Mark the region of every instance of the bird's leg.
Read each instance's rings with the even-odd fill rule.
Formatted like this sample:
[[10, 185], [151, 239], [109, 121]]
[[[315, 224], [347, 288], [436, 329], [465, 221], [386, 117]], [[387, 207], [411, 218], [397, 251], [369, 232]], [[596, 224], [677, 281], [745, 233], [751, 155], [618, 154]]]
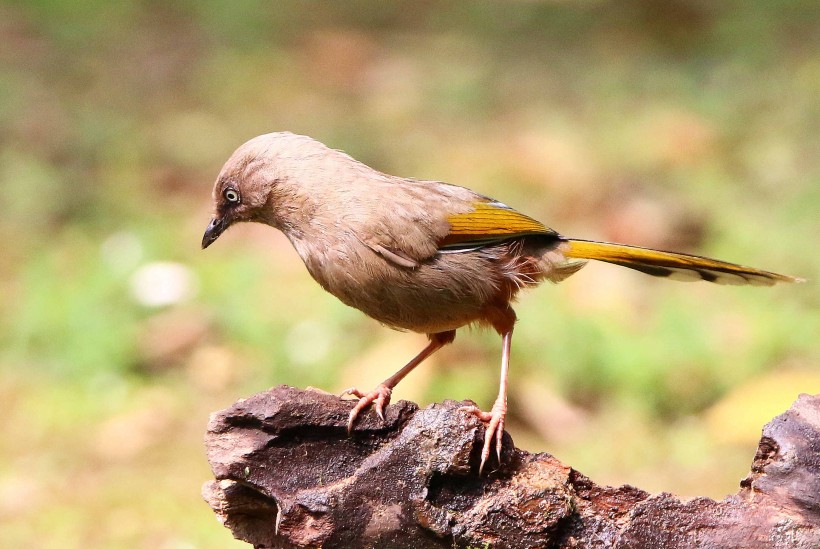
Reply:
[[479, 476], [482, 473], [494, 442], [499, 463], [501, 459], [502, 442], [507, 408], [507, 396], [508, 374], [511, 344], [512, 328], [502, 335], [502, 356], [499, 393], [495, 402], [492, 407], [490, 412], [485, 412], [474, 406], [462, 408], [465, 412], [473, 414], [486, 424], [485, 434], [479, 470]]
[[393, 389], [407, 374], [431, 355], [445, 345], [452, 342], [455, 337], [455, 330], [444, 332], [429, 334], [430, 342], [423, 350], [399, 370], [380, 384], [373, 390], [367, 393], [363, 393], [354, 387], [350, 388], [343, 392], [341, 396], [349, 394], [358, 397], [359, 401], [349, 414], [348, 427], [348, 434], [352, 431], [353, 425], [359, 413], [375, 402], [376, 413], [384, 421], [384, 409], [389, 403]]

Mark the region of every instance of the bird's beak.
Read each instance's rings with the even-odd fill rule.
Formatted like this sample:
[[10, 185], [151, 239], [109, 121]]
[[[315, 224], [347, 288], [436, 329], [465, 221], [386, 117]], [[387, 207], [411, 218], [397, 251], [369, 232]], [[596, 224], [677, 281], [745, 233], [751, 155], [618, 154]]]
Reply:
[[224, 218], [214, 217], [209, 224], [204, 233], [202, 240], [202, 249], [206, 248], [216, 240], [224, 232], [228, 225], [228, 224]]

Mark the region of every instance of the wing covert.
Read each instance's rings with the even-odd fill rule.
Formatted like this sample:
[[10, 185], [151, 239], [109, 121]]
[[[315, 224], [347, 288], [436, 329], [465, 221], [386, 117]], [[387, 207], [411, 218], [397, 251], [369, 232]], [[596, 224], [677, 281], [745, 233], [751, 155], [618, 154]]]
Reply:
[[447, 235], [439, 241], [439, 247], [444, 249], [456, 247], [483, 245], [518, 236], [541, 234], [557, 236], [557, 232], [547, 227], [540, 222], [513, 209], [500, 202], [487, 200], [474, 202], [472, 211], [451, 215], [446, 218], [451, 227]]

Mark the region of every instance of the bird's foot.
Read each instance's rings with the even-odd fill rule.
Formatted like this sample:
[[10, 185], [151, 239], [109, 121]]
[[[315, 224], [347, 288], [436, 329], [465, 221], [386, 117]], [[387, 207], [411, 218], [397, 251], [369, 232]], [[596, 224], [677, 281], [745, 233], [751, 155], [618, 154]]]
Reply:
[[355, 407], [350, 411], [347, 429], [349, 434], [352, 432], [353, 425], [360, 412], [372, 404], [375, 404], [375, 411], [382, 421], [384, 421], [384, 408], [389, 404], [392, 392], [392, 389], [381, 383], [373, 390], [365, 394], [354, 387], [345, 390], [340, 396], [350, 395], [360, 398]]
[[480, 476], [489, 457], [494, 442], [499, 465], [501, 461], [501, 454], [505, 420], [507, 410], [506, 399], [498, 398], [494, 404], [490, 412], [485, 412], [481, 410], [476, 406], [467, 406], [460, 409], [461, 411], [475, 415], [478, 419], [486, 424], [483, 449], [482, 450], [479, 471]]

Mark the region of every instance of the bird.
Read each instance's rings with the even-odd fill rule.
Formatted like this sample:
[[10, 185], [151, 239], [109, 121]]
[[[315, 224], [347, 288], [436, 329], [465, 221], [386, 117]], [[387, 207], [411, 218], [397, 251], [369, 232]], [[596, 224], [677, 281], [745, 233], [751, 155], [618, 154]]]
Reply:
[[511, 305], [520, 291], [547, 281], [558, 283], [580, 270], [590, 259], [626, 267], [652, 276], [684, 281], [701, 280], [718, 284], [765, 286], [802, 281], [802, 279], [705, 257], [628, 245], [565, 237], [557, 231], [499, 201], [460, 186], [437, 181], [392, 176], [376, 170], [310, 137], [284, 131], [256, 136], [238, 147], [221, 169], [213, 188], [214, 213], [202, 237], [201, 248], [207, 248], [228, 228], [240, 222], [260, 222], [279, 230], [289, 239], [311, 276], [330, 294], [390, 328], [426, 334], [429, 342], [416, 356], [371, 391], [363, 392], [353, 387], [341, 394], [359, 399], [348, 416], [348, 433], [361, 413], [372, 405], [382, 421], [394, 387], [412, 370], [437, 351], [455, 340], [456, 330], [469, 324], [491, 327], [502, 337], [499, 393], [489, 413], [474, 405], [461, 408], [464, 413], [476, 416], [486, 427], [479, 468], [481, 475], [494, 447], [499, 464], [507, 409], [507, 389], [513, 329], [517, 317]]

